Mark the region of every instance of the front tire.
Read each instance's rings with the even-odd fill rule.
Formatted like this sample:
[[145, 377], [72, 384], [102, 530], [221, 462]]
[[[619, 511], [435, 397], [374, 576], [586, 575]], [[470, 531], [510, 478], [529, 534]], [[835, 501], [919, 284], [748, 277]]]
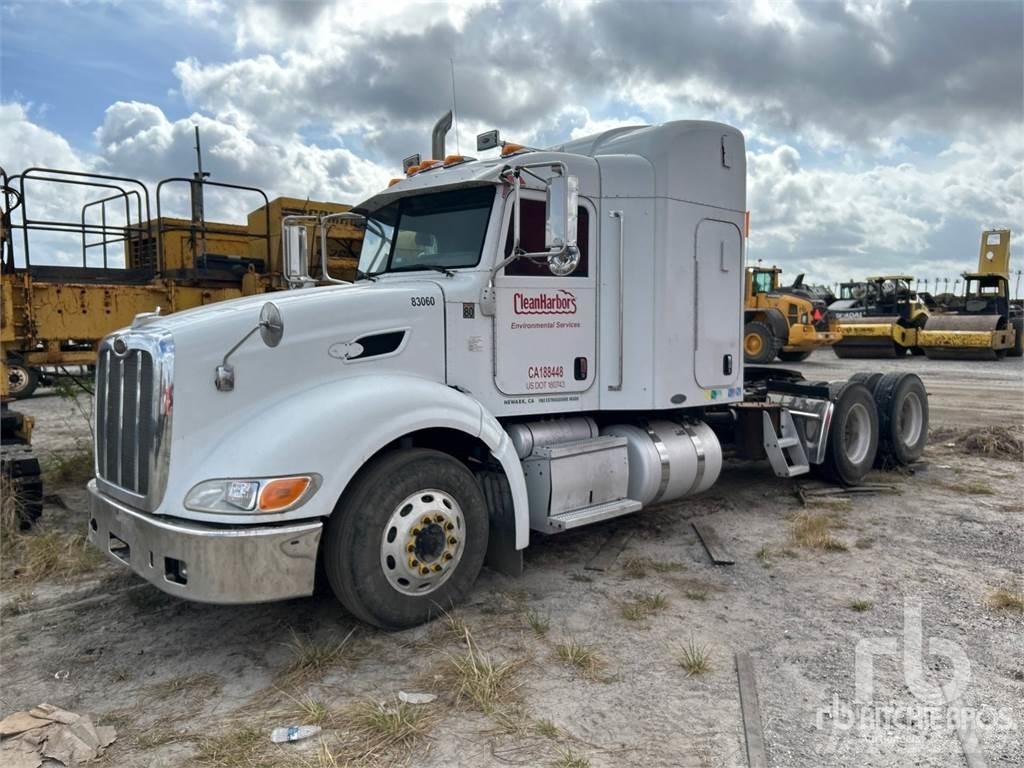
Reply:
[[487, 548], [489, 519], [484, 498], [472, 474], [461, 462], [439, 451], [427, 449], [401, 449], [380, 456], [360, 473], [343, 496], [326, 525], [322, 560], [330, 586], [341, 603], [359, 619], [384, 629], [397, 630], [421, 624], [465, 599], [480, 572]]
[[746, 363], [763, 364], [773, 361], [778, 353], [782, 343], [775, 338], [769, 326], [761, 321], [753, 320], [746, 324], [744, 331], [744, 358]]

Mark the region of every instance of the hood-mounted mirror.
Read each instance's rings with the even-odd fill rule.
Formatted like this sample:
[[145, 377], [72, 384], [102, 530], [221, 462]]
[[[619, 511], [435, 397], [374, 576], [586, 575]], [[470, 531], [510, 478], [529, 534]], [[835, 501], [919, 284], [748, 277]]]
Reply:
[[234, 367], [228, 362], [231, 355], [235, 352], [255, 333], [259, 331], [261, 338], [266, 345], [271, 348], [277, 347], [283, 338], [284, 328], [283, 320], [279, 308], [272, 302], [268, 301], [261, 308], [258, 324], [247, 333], [226, 353], [222, 361], [221, 365], [217, 366], [215, 373], [215, 386], [218, 391], [229, 392], [234, 389], [235, 381], [235, 374]]
[[283, 321], [279, 308], [272, 302], [268, 301], [263, 306], [260, 313], [259, 326], [261, 337], [263, 341], [267, 346], [272, 348], [277, 346], [280, 342], [283, 336], [284, 328]]

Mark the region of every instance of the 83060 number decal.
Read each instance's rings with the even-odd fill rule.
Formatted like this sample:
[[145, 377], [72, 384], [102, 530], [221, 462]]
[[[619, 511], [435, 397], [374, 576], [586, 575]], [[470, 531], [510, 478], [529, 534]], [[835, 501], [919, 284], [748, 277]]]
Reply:
[[414, 296], [410, 298], [411, 304], [412, 307], [435, 306], [435, 298], [431, 296]]

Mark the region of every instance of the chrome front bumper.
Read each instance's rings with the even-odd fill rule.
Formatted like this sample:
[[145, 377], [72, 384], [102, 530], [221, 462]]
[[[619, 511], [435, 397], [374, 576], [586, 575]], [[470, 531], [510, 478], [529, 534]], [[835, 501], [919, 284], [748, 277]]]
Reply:
[[211, 603], [257, 603], [309, 595], [313, 593], [317, 552], [322, 529], [321, 521], [250, 527], [217, 526], [161, 517], [133, 510], [97, 491], [95, 480], [89, 483], [90, 502], [89, 540], [114, 562], [125, 565], [163, 591], [190, 600]]

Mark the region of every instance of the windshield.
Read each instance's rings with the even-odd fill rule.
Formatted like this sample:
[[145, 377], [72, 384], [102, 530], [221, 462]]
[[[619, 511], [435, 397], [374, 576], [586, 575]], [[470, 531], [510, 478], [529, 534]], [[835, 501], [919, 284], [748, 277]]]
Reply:
[[359, 264], [360, 274], [371, 275], [387, 272], [472, 267], [479, 263], [495, 193], [493, 185], [404, 197], [377, 211], [368, 219]]

